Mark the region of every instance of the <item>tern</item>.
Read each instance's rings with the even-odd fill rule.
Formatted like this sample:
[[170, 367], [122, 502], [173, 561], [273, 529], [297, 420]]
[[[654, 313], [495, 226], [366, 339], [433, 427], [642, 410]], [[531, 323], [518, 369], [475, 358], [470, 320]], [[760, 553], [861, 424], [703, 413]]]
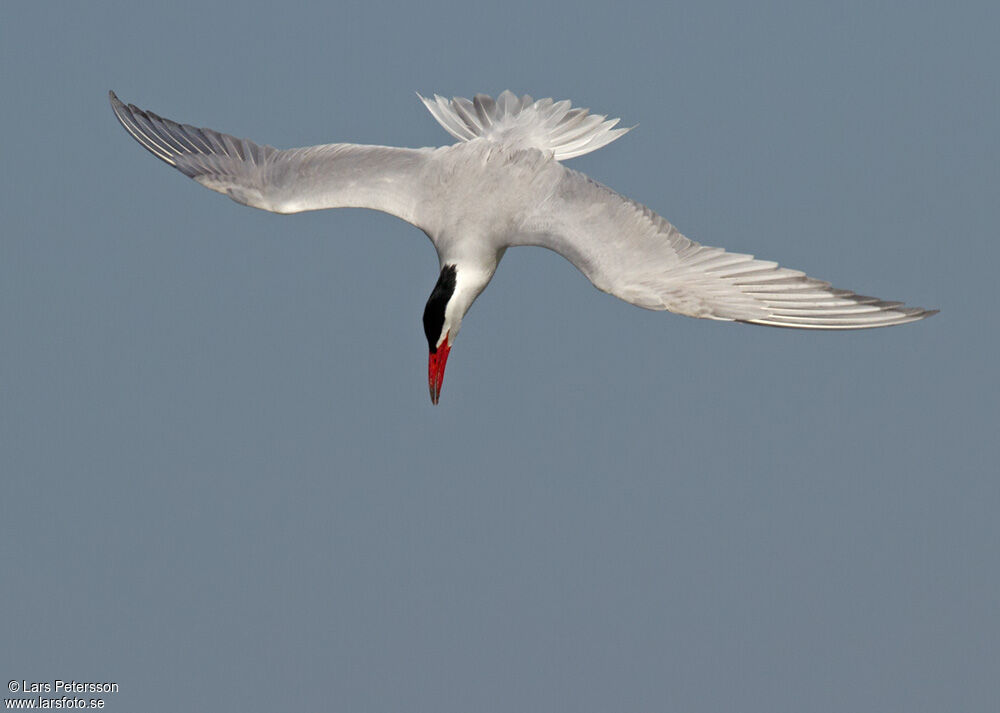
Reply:
[[340, 207], [362, 207], [389, 213], [422, 229], [436, 248], [441, 270], [423, 312], [423, 325], [429, 348], [428, 381], [432, 403], [438, 404], [446, 363], [467, 311], [490, 281], [507, 247], [540, 246], [557, 252], [577, 267], [597, 288], [639, 307], [708, 319], [804, 329], [843, 330], [897, 325], [926, 318], [936, 312], [855, 294], [771, 262], [691, 241], [658, 214], [560, 162], [606, 146], [630, 129], [615, 128], [619, 121], [572, 106], [570, 102], [516, 95], [507, 90], [494, 99], [481, 93], [472, 99], [418, 96], [440, 125], [458, 141], [452, 145], [417, 149], [338, 143], [283, 150], [160, 117], [109, 95], [113, 111], [126, 130], [150, 153], [205, 186], [242, 204], [281, 214]]

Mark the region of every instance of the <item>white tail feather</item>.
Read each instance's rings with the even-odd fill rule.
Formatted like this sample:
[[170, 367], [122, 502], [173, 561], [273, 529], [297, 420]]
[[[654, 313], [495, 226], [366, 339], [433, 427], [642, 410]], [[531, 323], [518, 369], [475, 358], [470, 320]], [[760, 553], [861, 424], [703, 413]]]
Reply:
[[524, 148], [532, 147], [552, 153], [555, 159], [564, 160], [588, 153], [606, 145], [627, 132], [629, 128], [614, 128], [620, 120], [616, 118], [610, 120], [604, 115], [591, 115], [587, 109], [572, 108], [569, 101], [555, 102], [549, 98], [534, 101], [528, 94], [519, 98], [507, 89], [495, 99], [478, 93], [472, 101], [458, 96], [450, 100], [435, 94], [433, 100], [418, 95], [435, 119], [454, 137], [464, 142], [479, 137], [505, 145]]

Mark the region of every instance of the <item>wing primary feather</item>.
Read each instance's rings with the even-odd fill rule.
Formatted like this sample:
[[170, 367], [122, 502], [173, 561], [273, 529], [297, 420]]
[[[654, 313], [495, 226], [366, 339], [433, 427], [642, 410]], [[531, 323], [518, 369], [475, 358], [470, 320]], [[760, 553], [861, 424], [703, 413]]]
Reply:
[[110, 94], [113, 110], [123, 127], [148, 151], [158, 158], [171, 165], [175, 165], [169, 152], [165, 152], [161, 149], [145, 135], [132, 113], [111, 91]]

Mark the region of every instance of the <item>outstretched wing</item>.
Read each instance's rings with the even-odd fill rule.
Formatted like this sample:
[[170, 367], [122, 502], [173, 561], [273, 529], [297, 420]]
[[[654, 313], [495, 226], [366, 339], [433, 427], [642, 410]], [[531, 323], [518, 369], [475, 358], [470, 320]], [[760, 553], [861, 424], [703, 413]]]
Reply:
[[862, 296], [767, 261], [698, 244], [679, 233], [676, 228], [655, 213], [575, 171], [567, 169], [552, 194], [524, 226], [528, 235], [520, 242], [550, 248], [573, 262], [599, 289], [646, 309], [667, 310], [688, 316], [787, 327], [818, 329], [855, 329], [900, 324], [925, 318], [936, 312]]
[[416, 224], [420, 193], [420, 176], [425, 166], [429, 150], [346, 144], [331, 144], [285, 150], [260, 145], [211, 130], [178, 123], [120, 101], [113, 92], [109, 92], [113, 112], [128, 132], [151, 153], [208, 188], [227, 195], [239, 203], [278, 213], [289, 213], [339, 207], [364, 207], [386, 212]]

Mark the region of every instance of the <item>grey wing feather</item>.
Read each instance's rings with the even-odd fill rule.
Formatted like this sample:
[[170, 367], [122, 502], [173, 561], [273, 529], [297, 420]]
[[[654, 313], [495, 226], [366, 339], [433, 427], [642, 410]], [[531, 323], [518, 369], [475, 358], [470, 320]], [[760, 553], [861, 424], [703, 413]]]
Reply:
[[902, 324], [929, 317], [937, 311], [908, 307], [832, 287], [829, 283], [806, 276], [800, 271], [782, 268], [777, 263], [698, 244], [682, 235], [676, 228], [657, 214], [577, 172], [565, 168], [563, 176], [548, 199], [528, 222], [524, 244], [535, 244], [555, 250], [571, 261], [600, 289], [638, 306], [656, 310], [668, 310], [689, 316], [775, 326], [814, 329], [854, 329]]
[[285, 150], [281, 150], [207, 129], [175, 122], [121, 101], [110, 91], [110, 100], [115, 114], [125, 129], [152, 154], [207, 187], [246, 205], [279, 213], [288, 213], [338, 207], [364, 207], [386, 212], [418, 225], [421, 177], [429, 150], [347, 144], [332, 144]]

